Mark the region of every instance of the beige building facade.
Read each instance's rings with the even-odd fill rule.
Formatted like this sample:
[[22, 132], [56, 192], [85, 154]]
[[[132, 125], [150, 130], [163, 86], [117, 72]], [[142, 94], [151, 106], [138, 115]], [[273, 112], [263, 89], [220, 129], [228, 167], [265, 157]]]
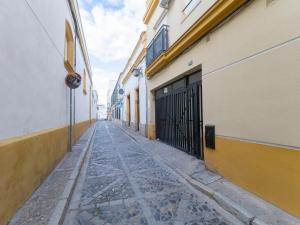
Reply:
[[[298, 28], [300, 24], [300, 2], [296, 0], [272, 0], [244, 1], [240, 0], [182, 1], [170, 1], [167, 5], [155, 0], [148, 1], [148, 7], [144, 20], [147, 25], [148, 48], [146, 73], [149, 78], [149, 137], [163, 139], [167, 142], [190, 153], [196, 153], [197, 157], [204, 159], [207, 167], [279, 207], [296, 216], [300, 217], [300, 120], [300, 106], [299, 102], [300, 90], [300, 32]], [[187, 108], [192, 107], [188, 100], [182, 101], [183, 109], [179, 114], [189, 122], [192, 118], [199, 132], [195, 134], [182, 125], [176, 115], [164, 115], [160, 113], [164, 101], [171, 104], [173, 108], [180, 107], [176, 101], [179, 92], [188, 99], [196, 98], [197, 115], [191, 117]], [[160, 34], [165, 28], [167, 45], [160, 51], [151, 50], [152, 44], [160, 46]], [[187, 148], [173, 141], [179, 138], [187, 139], [187, 146], [195, 141], [185, 137], [194, 135], [198, 143]], [[195, 79], [197, 88], [195, 93], [188, 94]], [[174, 133], [163, 131], [167, 127], [173, 129]], [[176, 89], [181, 81], [185, 84]], [[185, 133], [178, 137], [178, 131]], [[167, 122], [171, 118], [176, 122]]]

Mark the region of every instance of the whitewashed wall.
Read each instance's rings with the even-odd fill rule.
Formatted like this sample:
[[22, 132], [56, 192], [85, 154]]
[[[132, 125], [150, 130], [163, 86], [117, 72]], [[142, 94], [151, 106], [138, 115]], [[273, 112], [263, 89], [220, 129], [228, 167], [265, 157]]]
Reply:
[[127, 119], [127, 114], [128, 116], [127, 107], [126, 109], [127, 103], [126, 104], [127, 99], [127, 96], [130, 95], [130, 111], [131, 109], [130, 116], [131, 114], [130, 122], [134, 122], [135, 114], [135, 103], [134, 105], [135, 98], [135, 89], [138, 88], [138, 78], [131, 76], [130, 76], [128, 80], [125, 82], [123, 87], [125, 92], [123, 99], [124, 103], [125, 103], [123, 113], [123, 119], [124, 117], [126, 121]]
[[147, 83], [147, 77], [146, 79], [145, 75], [146, 59], [144, 58], [138, 66], [138, 67], [142, 68], [143, 74], [143, 76], [139, 78], [139, 84], [140, 92], [139, 90], [140, 108], [140, 123], [144, 125], [148, 124], [147, 123], [146, 119], [147, 111], [147, 93], [146, 95], [147, 90], [147, 86], [146, 81]]
[[[130, 122], [133, 123], [135, 122], [135, 107], [136, 93], [136, 89], [139, 88], [140, 119], [140, 123], [144, 125], [146, 124], [146, 82], [144, 74], [145, 70], [145, 57], [137, 67], [142, 68], [143, 74], [144, 75], [138, 78], [131, 75], [128, 79], [124, 84], [124, 89], [125, 93], [123, 98], [124, 104], [127, 100], [127, 96], [130, 95], [130, 107], [131, 111], [130, 116], [131, 114]], [[125, 106], [123, 112], [123, 117], [126, 121], [127, 115], [126, 108], [126, 104], [123, 106]]]
[[[62, 127], [68, 125], [69, 121], [69, 91], [65, 84], [65, 77], [67, 72], [64, 66], [64, 56], [65, 22], [66, 18], [73, 25], [69, 7], [66, 0], [46, 0], [40, 1], [26, 0], [15, 0], [14, 2], [7, 0], [3, 0], [0, 4], [0, 28], [1, 32], [0, 39], [0, 66], [1, 70], [0, 95], [1, 108], [0, 113], [0, 140], [22, 135], [47, 129]], [[88, 120], [88, 107], [89, 101], [87, 97], [83, 96], [82, 91], [78, 90], [76, 96], [78, 100], [76, 109], [78, 110], [76, 115], [77, 121]], [[80, 45], [77, 44], [77, 56], [80, 74], [83, 67], [82, 55]]]
[[[76, 62], [76, 70], [79, 74], [83, 75], [85, 69], [86, 73], [86, 88], [87, 94], [84, 94], [83, 89], [83, 82], [82, 80], [82, 85], [77, 89], [75, 91], [75, 104], [76, 110], [75, 121], [76, 123], [85, 121], [89, 119], [90, 107], [90, 99], [91, 95], [90, 91], [90, 87], [92, 84], [88, 75], [84, 60], [80, 46], [78, 39], [77, 42], [77, 46], [76, 53], [77, 57]], [[97, 118], [94, 114], [95, 110], [94, 107], [91, 108], [91, 113], [93, 114], [93, 118]]]

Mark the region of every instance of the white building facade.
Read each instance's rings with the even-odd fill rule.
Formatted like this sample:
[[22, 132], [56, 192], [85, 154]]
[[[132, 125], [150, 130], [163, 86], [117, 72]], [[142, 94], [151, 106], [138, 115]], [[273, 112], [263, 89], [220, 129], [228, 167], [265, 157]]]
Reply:
[[123, 116], [123, 95], [122, 90], [123, 92], [123, 86], [121, 82], [120, 82], [123, 76], [123, 73], [120, 73], [119, 77], [116, 83], [115, 84], [113, 91], [110, 98], [111, 109], [111, 118], [114, 122], [119, 124], [120, 125], [122, 124]]
[[[77, 0], [64, 0], [58, 1], [44, 0], [42, 4], [38, 1], [30, 1], [20, 0], [13, 2], [5, 0], [1, 2], [0, 13], [0, 64], [1, 68], [0, 97], [1, 106], [0, 115], [0, 193], [1, 197], [0, 208], [0, 224], [5, 224], [20, 206], [30, 195], [63, 157], [68, 150], [70, 139], [69, 127], [72, 126], [72, 142], [74, 143], [81, 135], [96, 119], [97, 109], [97, 96], [93, 91], [92, 74], [80, 18]], [[77, 72], [82, 78], [81, 86], [77, 89], [72, 91], [65, 84], [66, 74]]]
[[127, 126], [143, 135], [143, 136], [147, 136], [147, 79], [145, 75], [146, 63], [145, 55], [146, 49], [146, 34], [144, 31], [140, 36], [140, 37], [137, 43], [125, 68], [121, 82], [123, 86], [123, 92], [124, 90], [123, 99], [123, 105], [124, 103], [123, 112], [123, 125]]

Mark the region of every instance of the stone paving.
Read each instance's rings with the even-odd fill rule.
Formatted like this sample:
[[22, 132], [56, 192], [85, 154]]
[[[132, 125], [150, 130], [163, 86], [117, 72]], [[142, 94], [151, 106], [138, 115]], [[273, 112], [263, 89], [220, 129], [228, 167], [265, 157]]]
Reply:
[[184, 180], [168, 167], [156, 160], [136, 143], [120, 129], [108, 122], [100, 122], [98, 125], [93, 145], [81, 174], [77, 187], [64, 221], [64, 225], [160, 225], [221, 225], [242, 224], [221, 208], [213, 201], [206, 196], [198, 192], [190, 186]]

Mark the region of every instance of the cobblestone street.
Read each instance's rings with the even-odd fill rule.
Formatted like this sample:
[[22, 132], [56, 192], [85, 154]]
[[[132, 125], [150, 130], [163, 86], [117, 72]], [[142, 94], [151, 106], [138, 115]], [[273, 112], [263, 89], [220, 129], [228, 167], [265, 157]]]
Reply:
[[197, 225], [204, 224], [219, 225], [240, 224], [240, 222], [227, 213], [214, 202], [194, 189], [168, 167], [157, 161], [148, 153], [144, 150], [119, 128], [108, 122], [100, 122], [97, 126], [94, 142], [91, 150], [88, 154], [66, 216], [64, 224], [68, 225], [72, 224], [83, 225], [155, 225], [153, 224], [161, 225], [165, 224], [170, 225]]

